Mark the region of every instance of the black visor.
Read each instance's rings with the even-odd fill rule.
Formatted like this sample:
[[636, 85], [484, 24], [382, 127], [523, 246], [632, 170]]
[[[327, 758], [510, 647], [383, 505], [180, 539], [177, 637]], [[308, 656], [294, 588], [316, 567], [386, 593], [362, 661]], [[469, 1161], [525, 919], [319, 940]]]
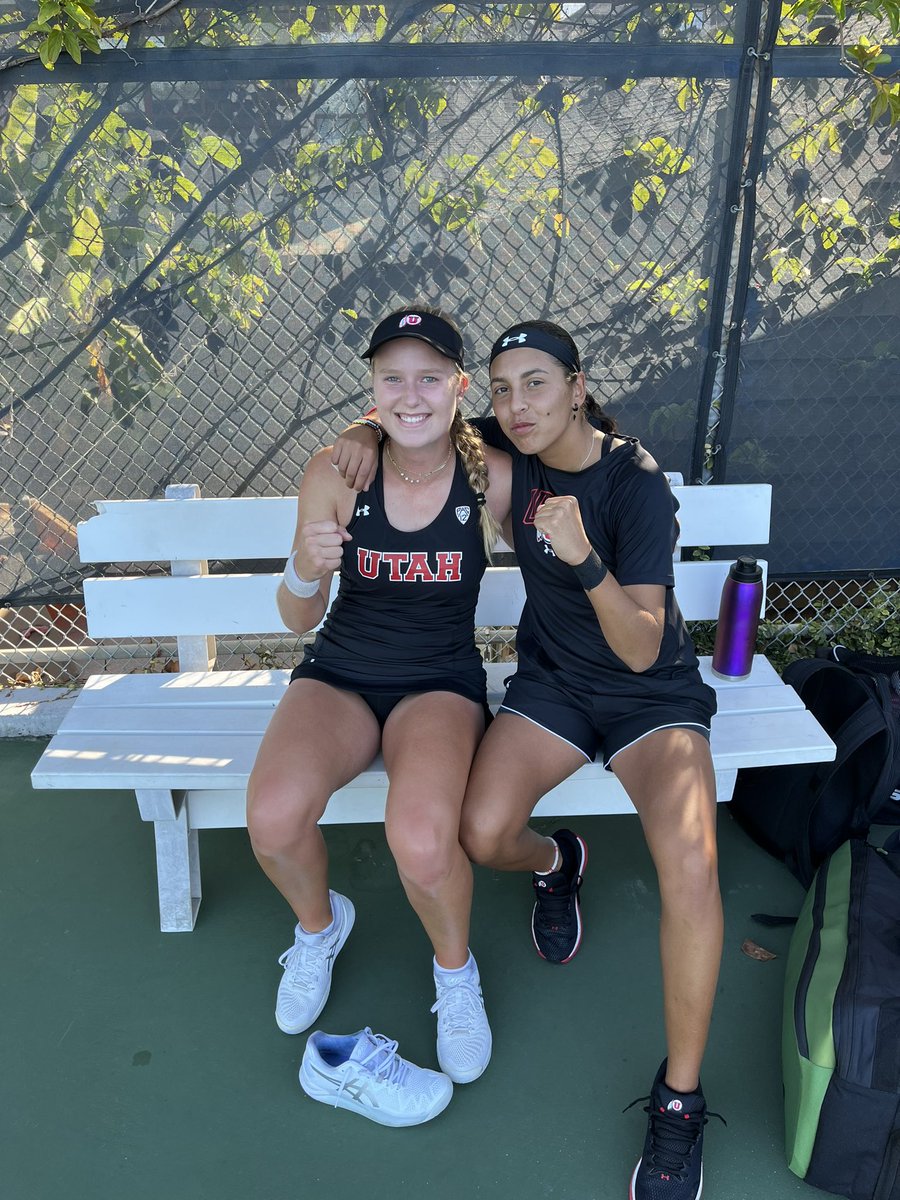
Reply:
[[382, 345], [397, 338], [408, 337], [424, 341], [460, 366], [464, 367], [464, 350], [461, 335], [446, 321], [440, 317], [426, 312], [407, 311], [387, 317], [376, 326], [367, 349], [361, 357], [369, 360]]

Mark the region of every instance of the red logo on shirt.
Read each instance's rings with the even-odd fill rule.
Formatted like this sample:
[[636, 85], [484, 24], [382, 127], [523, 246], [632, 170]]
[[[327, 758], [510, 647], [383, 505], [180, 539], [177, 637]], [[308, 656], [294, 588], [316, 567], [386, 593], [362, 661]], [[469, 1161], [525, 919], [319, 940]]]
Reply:
[[532, 489], [530, 500], [523, 518], [523, 525], [534, 525], [534, 518], [537, 511], [544, 501], [554, 495], [552, 492], [539, 489]]
[[426, 552], [385, 552], [357, 547], [357, 569], [363, 578], [375, 580], [383, 573], [389, 582], [415, 582], [438, 583], [460, 582], [462, 574], [462, 551], [436, 552], [435, 565], [431, 566]]

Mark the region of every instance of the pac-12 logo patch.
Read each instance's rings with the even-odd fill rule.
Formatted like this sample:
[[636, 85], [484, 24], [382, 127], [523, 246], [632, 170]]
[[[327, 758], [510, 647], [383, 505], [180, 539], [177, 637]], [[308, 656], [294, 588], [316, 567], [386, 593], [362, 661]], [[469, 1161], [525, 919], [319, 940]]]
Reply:
[[461, 524], [465, 524], [469, 519], [471, 512], [470, 506], [457, 506], [455, 510], [456, 516]]
[[421, 324], [422, 318], [420, 315], [414, 314], [405, 314], [399, 322], [399, 327], [414, 326]]

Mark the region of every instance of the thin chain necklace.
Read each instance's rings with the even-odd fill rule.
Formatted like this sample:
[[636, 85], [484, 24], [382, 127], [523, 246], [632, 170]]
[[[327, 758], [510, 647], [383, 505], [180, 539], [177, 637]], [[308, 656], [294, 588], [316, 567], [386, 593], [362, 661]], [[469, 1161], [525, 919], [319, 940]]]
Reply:
[[418, 477], [413, 477], [402, 470], [391, 453], [389, 443], [385, 447], [386, 454], [401, 479], [410, 484], [417, 485], [429, 479], [442, 471], [448, 464], [453, 454], [453, 446], [451, 443], [446, 457], [442, 463], [437, 467]]
[[594, 449], [595, 441], [592, 429], [590, 436], [590, 443], [588, 451], [584, 459], [578, 469], [579, 472], [584, 469]]

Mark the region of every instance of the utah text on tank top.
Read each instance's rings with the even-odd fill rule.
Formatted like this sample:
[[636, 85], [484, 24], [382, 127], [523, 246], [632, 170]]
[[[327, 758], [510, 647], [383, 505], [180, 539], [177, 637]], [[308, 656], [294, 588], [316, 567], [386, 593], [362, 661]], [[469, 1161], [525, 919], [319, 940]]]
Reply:
[[476, 699], [484, 690], [484, 669], [474, 641], [474, 612], [480, 584], [486, 565], [477, 504], [459, 455], [455, 455], [454, 474], [448, 498], [438, 516], [423, 529], [409, 532], [395, 529], [387, 518], [384, 499], [382, 446], [378, 473], [371, 488], [359, 494], [347, 528], [353, 539], [344, 545], [340, 577], [340, 590], [314, 643], [307, 648], [303, 664], [314, 665], [362, 690], [384, 692], [415, 691], [448, 677], [457, 678]]

